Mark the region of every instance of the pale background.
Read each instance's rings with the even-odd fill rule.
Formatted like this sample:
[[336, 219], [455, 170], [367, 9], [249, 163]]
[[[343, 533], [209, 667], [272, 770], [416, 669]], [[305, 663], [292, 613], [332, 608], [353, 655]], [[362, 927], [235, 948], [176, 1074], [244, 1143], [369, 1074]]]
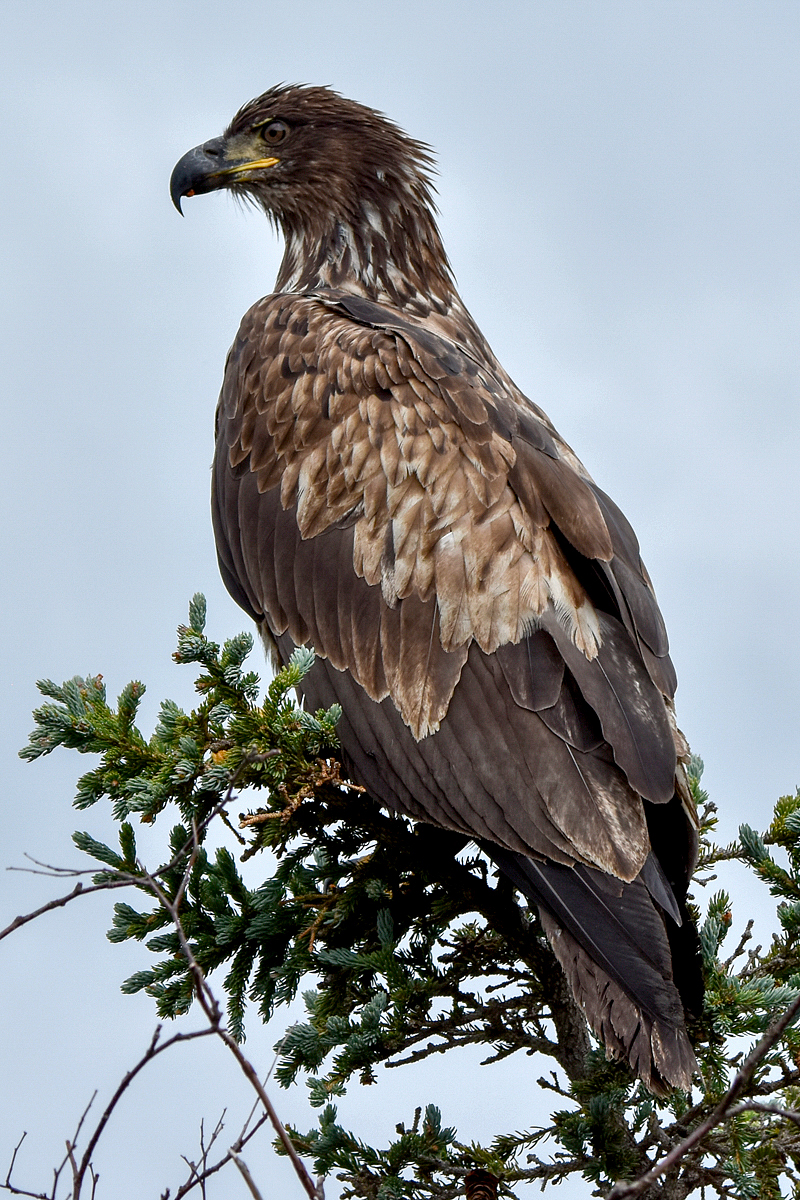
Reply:
[[[81, 864], [68, 838], [75, 827], [108, 837], [111, 821], [100, 806], [83, 815], [69, 809], [75, 777], [92, 763], [64, 751], [31, 767], [15, 759], [30, 730], [36, 678], [103, 672], [113, 696], [134, 676], [147, 682], [146, 727], [163, 695], [191, 703], [192, 670], [171, 665], [175, 629], [195, 589], [208, 594], [211, 633], [221, 639], [247, 626], [218, 580], [208, 510], [213, 408], [226, 350], [244, 310], [272, 286], [280, 248], [264, 219], [218, 194], [187, 202], [182, 222], [167, 198], [169, 171], [186, 149], [220, 132], [241, 103], [278, 81], [326, 83], [389, 114], [439, 155], [442, 230], [464, 297], [507, 369], [550, 416], [637, 529], [670, 631], [678, 673], [680, 722], [707, 765], [705, 782], [720, 806], [726, 837], [744, 820], [764, 826], [774, 800], [800, 782], [798, 737], [798, 148], [800, 5], [790, 2], [431, 3], [203, 2], [6, 2], [0, 39], [0, 91], [4, 104], [0, 230], [6, 278], [0, 327], [4, 364], [2, 591], [4, 603], [2, 867], [22, 864], [24, 851], [59, 864]], [[95, 1085], [102, 1100], [148, 1042], [155, 1018], [148, 998], [121, 996], [117, 983], [151, 957], [143, 947], [113, 947], [104, 940], [111, 900], [103, 896], [49, 915], [0, 946], [4, 1034], [0, 1174], [22, 1129], [29, 1131], [15, 1181], [40, 1189]], [[100, 1200], [156, 1196], [183, 1180], [179, 1154], [195, 1155], [198, 1123], [229, 1107], [231, 1139], [251, 1098], [220, 1047], [179, 1048], [133, 1087], [100, 1147]], [[383, 1145], [417, 1104], [436, 1101], [464, 1140], [547, 1120], [531, 1059], [479, 1071], [473, 1058], [433, 1060], [416, 1072], [391, 1072], [369, 1091], [355, 1087], [339, 1108], [342, 1122]], [[59, 893], [49, 881], [2, 872], [2, 923]], [[301, 1195], [264, 1140], [245, 1156], [267, 1196]], [[307, 1129], [316, 1121], [300, 1090], [277, 1098], [282, 1114]], [[253, 1028], [247, 1048], [262, 1068], [280, 1031]], [[737, 921], [758, 912], [764, 898], [751, 886], [734, 896]], [[245, 1197], [242, 1179], [231, 1174], [208, 1190], [212, 1197]], [[561, 1195], [588, 1196], [590, 1187], [573, 1181]]]

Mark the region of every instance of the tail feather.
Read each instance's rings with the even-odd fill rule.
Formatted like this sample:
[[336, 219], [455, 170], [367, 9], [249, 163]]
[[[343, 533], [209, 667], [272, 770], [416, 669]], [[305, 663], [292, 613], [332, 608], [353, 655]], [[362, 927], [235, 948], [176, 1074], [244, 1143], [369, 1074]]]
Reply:
[[[651, 868], [631, 883], [623, 883], [594, 870], [577, 865], [572, 867], [534, 860], [487, 844], [484, 848], [500, 868], [540, 911], [544, 929], [575, 997], [585, 1013], [590, 1026], [612, 1055], [626, 1059], [651, 1091], [659, 1095], [673, 1085], [688, 1090], [697, 1063], [686, 1033], [683, 1005], [673, 978], [670, 947], [664, 918], [652, 900], [645, 878], [654, 883], [659, 901], [668, 884], [657, 870]], [[666, 911], [678, 907], [673, 898]]]

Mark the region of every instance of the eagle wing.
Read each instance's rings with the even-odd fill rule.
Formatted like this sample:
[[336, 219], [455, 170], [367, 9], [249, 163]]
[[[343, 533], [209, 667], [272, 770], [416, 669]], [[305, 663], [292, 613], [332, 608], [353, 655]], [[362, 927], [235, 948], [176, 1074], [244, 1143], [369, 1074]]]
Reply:
[[[677, 756], [684, 748], [671, 711], [675, 682], [663, 624], [633, 531], [616, 506], [597, 488], [541, 411], [517, 391], [492, 358], [463, 343], [442, 317], [433, 325], [343, 291], [268, 296], [247, 313], [228, 359], [218, 411], [213, 510], [221, 569], [229, 591], [256, 619], [284, 662], [294, 645], [311, 644], [318, 658], [303, 690], [311, 707], [342, 703], [342, 749], [355, 776], [389, 807], [480, 840], [544, 912], [555, 949], [597, 1032], [639, 1066], [648, 1053], [668, 1080], [687, 1083], [693, 1059], [687, 1042], [665, 1067], [650, 1043], [675, 1040], [681, 1009], [672, 978], [661, 910], [678, 915], [673, 890], [682, 898], [694, 851], [693, 832], [679, 811], [675, 847], [653, 860], [647, 811], [689, 801]], [[637, 992], [615, 961], [623, 942], [654, 977]], [[617, 912], [597, 948], [598, 912], [615, 904]], [[617, 902], [604, 897], [608, 875], [617, 888]], [[614, 1020], [608, 1010], [613, 988], [619, 995]]]

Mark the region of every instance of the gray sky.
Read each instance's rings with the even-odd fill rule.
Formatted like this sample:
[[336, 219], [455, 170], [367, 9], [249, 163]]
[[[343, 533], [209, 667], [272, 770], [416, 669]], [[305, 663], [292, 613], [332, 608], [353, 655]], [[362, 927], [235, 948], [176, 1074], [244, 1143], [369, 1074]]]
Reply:
[[[184, 150], [220, 132], [240, 104], [279, 80], [324, 83], [384, 111], [438, 152], [442, 229], [464, 298], [511, 375], [546, 412], [635, 526], [666, 617], [679, 676], [678, 717], [698, 754], [728, 837], [743, 819], [763, 827], [775, 799], [800, 783], [798, 603], [798, 166], [800, 10], [796, 2], [451, 3], [202, 2], [5, 2], [0, 82], [5, 112], [0, 234], [6, 279], [0, 324], [4, 369], [2, 578], [7, 634], [3, 693], [3, 866], [21, 864], [24, 851], [58, 864], [79, 863], [68, 836], [77, 827], [107, 838], [111, 822], [100, 808], [76, 815], [69, 807], [76, 777], [91, 764], [65, 752], [30, 767], [15, 758], [31, 726], [35, 679], [102, 672], [113, 696], [134, 676], [148, 684], [147, 729], [162, 696], [191, 704], [192, 671], [170, 664], [175, 630], [195, 589], [207, 593], [212, 635], [231, 636], [248, 623], [218, 581], [208, 510], [213, 411], [226, 351], [243, 311], [271, 288], [281, 251], [265, 220], [217, 194], [186, 203], [182, 222], [169, 204], [170, 169]], [[50, 916], [2, 944], [5, 1027], [0, 1172], [22, 1128], [30, 1130], [17, 1181], [40, 1188], [95, 1085], [103, 1097], [146, 1044], [155, 1021], [150, 1000], [120, 996], [117, 983], [149, 958], [145, 950], [106, 944], [109, 902], [101, 898]], [[181, 1181], [179, 1153], [195, 1154], [199, 1118], [213, 1122], [227, 1103], [235, 1122], [250, 1097], [219, 1049], [181, 1049], [139, 1083], [101, 1146], [99, 1200], [157, 1195]], [[530, 1060], [465, 1076], [465, 1065], [444, 1058], [413, 1073], [396, 1072], [339, 1105], [342, 1121], [383, 1142], [418, 1103], [437, 1102], [465, 1139], [545, 1120]], [[58, 893], [47, 880], [1, 873], [2, 922]], [[300, 1194], [265, 1145], [247, 1160], [283, 1196]], [[277, 1098], [286, 1117], [307, 1128], [316, 1122], [300, 1093]], [[279, 1030], [254, 1030], [248, 1048], [264, 1067]], [[750, 886], [734, 910], [742, 920], [758, 909], [760, 898]], [[211, 1196], [246, 1194], [232, 1177]], [[590, 1188], [574, 1184], [560, 1195], [587, 1195]]]

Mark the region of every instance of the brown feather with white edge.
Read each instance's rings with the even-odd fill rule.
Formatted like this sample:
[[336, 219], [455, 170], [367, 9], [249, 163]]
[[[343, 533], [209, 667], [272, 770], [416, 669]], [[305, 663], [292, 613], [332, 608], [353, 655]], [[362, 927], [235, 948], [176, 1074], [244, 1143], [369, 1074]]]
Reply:
[[[458, 296], [433, 215], [427, 150], [375, 112], [321, 88], [276, 88], [243, 108], [225, 135], [185, 155], [173, 174], [173, 198], [226, 186], [260, 204], [286, 234], [286, 252], [275, 290], [246, 314], [228, 359], [218, 412], [213, 508], [220, 564], [226, 584], [285, 662], [294, 645], [311, 644], [319, 656], [302, 689], [310, 706], [342, 703], [341, 744], [350, 772], [391, 809], [474, 836], [537, 907], [576, 997], [610, 1053], [623, 1055], [653, 1090], [689, 1085], [695, 1064], [673, 975], [671, 943], [696, 960], [696, 939], [685, 909], [685, 892], [696, 854], [695, 820], [683, 767], [686, 748], [671, 711], [674, 682], [664, 627], [633, 531], [615, 505], [599, 490], [541, 409], [522, 395], [499, 364]], [[685, 971], [684, 999], [696, 1008], [701, 988], [696, 964]]]

